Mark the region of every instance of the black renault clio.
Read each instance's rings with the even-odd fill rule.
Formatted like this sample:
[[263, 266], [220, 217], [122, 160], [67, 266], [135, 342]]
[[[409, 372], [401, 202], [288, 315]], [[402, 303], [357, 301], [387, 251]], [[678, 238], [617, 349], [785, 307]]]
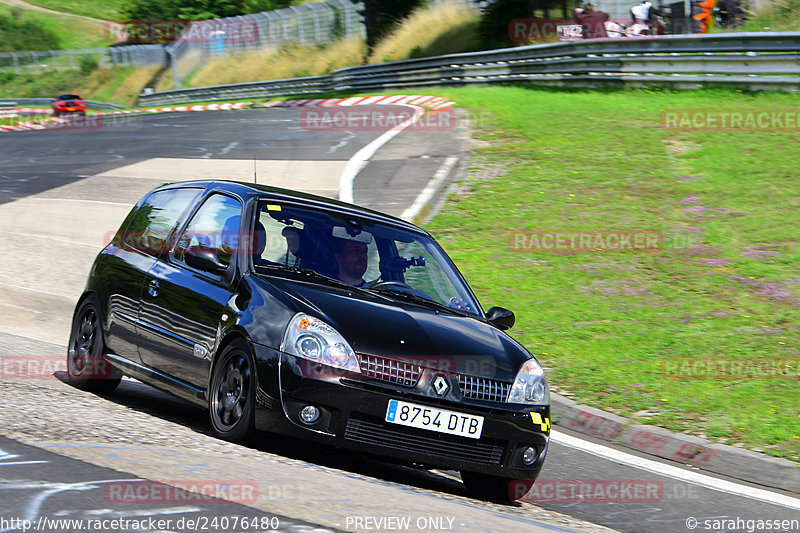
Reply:
[[96, 260], [75, 311], [67, 356], [73, 384], [97, 392], [111, 393], [124, 373], [208, 409], [214, 434], [238, 442], [251, 437], [255, 429], [296, 436], [417, 465], [459, 470], [467, 487], [477, 495], [507, 499], [522, 496], [539, 473], [547, 453], [550, 427], [550, 395], [543, 369], [528, 351], [504, 332], [514, 324], [513, 312], [494, 306], [485, 313], [453, 263], [429, 233], [403, 220], [334, 200], [283, 189], [221, 181], [169, 184], [149, 192], [134, 208]]

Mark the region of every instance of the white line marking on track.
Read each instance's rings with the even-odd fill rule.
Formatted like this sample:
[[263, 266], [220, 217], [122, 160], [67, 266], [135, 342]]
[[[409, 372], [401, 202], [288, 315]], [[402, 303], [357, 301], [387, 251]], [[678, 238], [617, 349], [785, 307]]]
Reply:
[[232, 142], [226, 146], [223, 150], [220, 151], [219, 155], [224, 155], [231, 151], [231, 150], [235, 148], [240, 144], [237, 142]]
[[347, 136], [341, 140], [335, 145], [331, 146], [328, 150], [327, 153], [331, 154], [332, 153], [348, 144], [349, 140], [355, 137], [356, 135], [350, 131], [346, 131]]
[[587, 441], [559, 432], [551, 431], [551, 440], [559, 444], [628, 466], [725, 493], [743, 497], [797, 510], [800, 510], [800, 499], [758, 488], [747, 486], [669, 465], [634, 455], [602, 445]]
[[[56, 297], [62, 298], [66, 298], [65, 295], [37, 289], [7, 283], [0, 281], [0, 285], [1, 285], [21, 290], [34, 292]], [[26, 309], [30, 310], [30, 306]]]
[[458, 160], [458, 157], [447, 157], [426, 186], [411, 205], [399, 217], [410, 222], [420, 213], [425, 204], [427, 204], [439, 188], [442, 182], [448, 175]]
[[414, 115], [400, 124], [387, 131], [369, 143], [353, 155], [348, 161], [340, 177], [339, 190], [339, 199], [344, 202], [350, 203], [354, 203], [353, 188], [353, 183], [363, 164], [367, 162], [375, 153], [375, 152], [399, 133], [414, 123], [425, 112], [423, 108], [404, 104], [399, 104], [414, 109]]
[[84, 246], [91, 247], [100, 249], [104, 246], [98, 246], [98, 242], [93, 244], [76, 241], [45, 235], [28, 233], [4, 231], [0, 230], [0, 232], [9, 235], [14, 235], [18, 236], [27, 237], [46, 239], [64, 243], [68, 244]]

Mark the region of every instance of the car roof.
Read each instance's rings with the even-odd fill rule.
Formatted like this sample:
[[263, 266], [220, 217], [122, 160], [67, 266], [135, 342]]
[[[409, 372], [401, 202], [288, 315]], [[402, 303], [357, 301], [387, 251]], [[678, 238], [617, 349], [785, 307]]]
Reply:
[[276, 200], [284, 199], [289, 200], [302, 200], [315, 207], [335, 210], [397, 226], [430, 236], [426, 231], [407, 221], [391, 215], [334, 199], [300, 191], [265, 185], [227, 180], [195, 180], [191, 181], [175, 182], [165, 184], [158, 188], [193, 187], [202, 187], [206, 189], [227, 191], [236, 194], [244, 199], [249, 199], [253, 197], [260, 197], [267, 193]]

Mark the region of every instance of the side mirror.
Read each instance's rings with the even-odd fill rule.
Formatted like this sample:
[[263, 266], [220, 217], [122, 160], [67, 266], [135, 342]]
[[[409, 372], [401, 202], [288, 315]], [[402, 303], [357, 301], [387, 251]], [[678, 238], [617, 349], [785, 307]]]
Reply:
[[513, 312], [502, 307], [493, 306], [486, 312], [487, 319], [491, 324], [502, 330], [507, 330], [512, 328], [515, 322], [515, 316]]
[[186, 250], [184, 257], [185, 263], [190, 267], [203, 271], [218, 274], [224, 272], [229, 266], [221, 261], [215, 249], [199, 246], [195, 246]]

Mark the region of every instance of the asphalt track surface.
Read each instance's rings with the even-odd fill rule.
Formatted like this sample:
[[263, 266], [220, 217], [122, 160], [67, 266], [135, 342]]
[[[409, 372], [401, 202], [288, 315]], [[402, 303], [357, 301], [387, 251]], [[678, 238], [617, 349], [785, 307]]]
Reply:
[[[0, 135], [0, 204], [10, 204], [31, 198], [61, 197], [55, 191], [83, 194], [90, 200], [131, 204], [155, 181], [171, 181], [170, 175], [154, 175], [133, 180], [113, 173], [120, 168], [131, 168], [157, 158], [185, 161], [228, 160], [343, 162], [381, 132], [305, 131], [299, 124], [299, 111], [270, 109], [235, 112], [186, 113], [139, 117], [132, 123], [107, 126], [94, 131], [20, 132]], [[800, 509], [715, 490], [614, 461], [553, 441], [538, 485], [544, 499], [517, 507], [505, 507], [467, 499], [455, 472], [426, 472], [323, 451], [311, 444], [268, 439], [253, 449], [308, 464], [317, 465], [407, 491], [421, 492], [439, 502], [463, 499], [474, 509], [486, 510], [498, 523], [510, 518], [518, 530], [596, 531], [578, 521], [583, 520], [625, 532], [690, 531], [691, 518], [698, 520], [698, 531], [747, 531], [747, 520], [800, 519]], [[356, 202], [396, 214], [407, 208], [447, 156], [463, 156], [457, 132], [404, 132], [379, 151], [353, 184]], [[19, 441], [0, 437], [0, 451], [30, 460], [45, 460], [49, 462], [13, 466], [0, 464], [3, 494], [0, 516], [21, 516], [32, 486], [46, 487], [56, 484], [131, 478], [132, 468], [120, 463], [120, 471], [66, 457], [57, 444], [47, 444], [54, 453], [21, 444], [21, 439], [38, 445], [40, 439], [0, 429], [0, 434], [12, 433]], [[205, 413], [132, 380], [125, 380], [117, 393], [102, 401], [201, 435], [209, 434]], [[40, 514], [70, 516], [104, 509], [105, 516], [170, 513], [186, 517], [201, 514], [246, 514], [249, 509], [234, 504], [206, 505], [190, 510], [153, 505], [121, 510], [106, 502], [98, 508], [99, 487], [95, 485], [88, 491], [66, 490], [47, 498]], [[65, 335], [55, 334], [46, 343], [37, 335], [17, 336], [8, 316], [0, 319], [0, 355], [43, 355], [64, 353]], [[633, 482], [655, 489], [643, 496], [631, 491], [629, 501], [588, 503], [570, 497], [570, 488], [579, 484], [610, 497], [609, 488]], [[460, 524], [458, 519], [450, 530], [496, 530], [496, 524]], [[283, 522], [280, 530], [303, 530], [308, 524], [276, 514]], [[705, 520], [738, 519], [739, 527], [706, 528]], [[82, 395], [55, 380], [42, 398], [58, 389], [60, 396]], [[37, 407], [27, 406], [16, 410], [3, 409], [0, 418], [10, 420]], [[1, 280], [11, 287], [18, 273], [4, 263]], [[311, 523], [323, 523], [322, 514], [292, 513]], [[545, 509], [576, 518], [575, 522], [541, 511]], [[282, 177], [284, 186], [292, 187], [292, 175]], [[333, 176], [338, 167], [319, 165]], [[376, 501], [373, 514], [380, 517], [382, 505]], [[63, 297], [62, 308], [68, 305], [69, 293]], [[137, 169], [150, 173], [153, 167], [145, 166]], [[30, 286], [14, 288], [19, 291], [36, 289]], [[43, 210], [40, 217], [47, 221], [48, 212]], [[8, 480], [26, 480], [15, 486]], [[324, 527], [335, 529], [335, 520]]]

